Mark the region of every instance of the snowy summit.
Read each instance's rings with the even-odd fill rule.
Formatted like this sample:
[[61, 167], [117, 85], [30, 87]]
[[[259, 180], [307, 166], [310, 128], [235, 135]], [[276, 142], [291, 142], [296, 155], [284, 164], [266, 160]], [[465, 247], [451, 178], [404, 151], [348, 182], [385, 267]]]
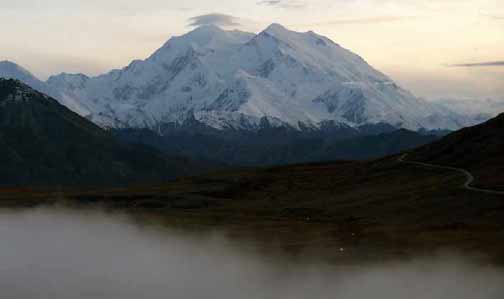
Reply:
[[[265, 119], [273, 126], [287, 126], [295, 128], [319, 128], [324, 122], [331, 121], [350, 126], [384, 123], [407, 129], [455, 129], [468, 124], [463, 117], [446, 109], [418, 98], [400, 87], [384, 74], [376, 70], [360, 57], [325, 37], [312, 32], [303, 33], [291, 31], [278, 24], [274, 24], [258, 34], [235, 31], [226, 31], [214, 26], [202, 26], [182, 36], [172, 38], [146, 60], [136, 60], [126, 67], [92, 78], [81, 74], [61, 74], [50, 78], [41, 88], [46, 88], [50, 94], [71, 109], [104, 127], [156, 128], [165, 123], [182, 123], [189, 117], [215, 128], [248, 129], [258, 127]], [[0, 65], [0, 77], [4, 71]]]

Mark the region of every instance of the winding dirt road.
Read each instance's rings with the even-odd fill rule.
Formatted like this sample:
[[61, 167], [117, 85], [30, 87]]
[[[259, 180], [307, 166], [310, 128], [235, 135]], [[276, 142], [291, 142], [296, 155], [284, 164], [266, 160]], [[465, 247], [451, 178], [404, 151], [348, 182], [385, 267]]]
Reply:
[[420, 166], [429, 168], [440, 169], [450, 170], [458, 172], [462, 174], [466, 177], [466, 181], [463, 187], [468, 190], [478, 192], [489, 194], [500, 195], [504, 195], [504, 191], [493, 190], [489, 189], [483, 189], [471, 186], [475, 179], [473, 175], [467, 170], [459, 168], [444, 166], [426, 163], [413, 161], [407, 161], [405, 160], [408, 154], [404, 154], [399, 157], [398, 162], [408, 164]]

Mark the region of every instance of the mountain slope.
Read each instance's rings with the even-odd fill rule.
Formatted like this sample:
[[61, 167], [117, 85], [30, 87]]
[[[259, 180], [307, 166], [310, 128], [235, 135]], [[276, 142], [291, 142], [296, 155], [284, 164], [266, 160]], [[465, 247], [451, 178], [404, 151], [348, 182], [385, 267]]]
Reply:
[[504, 190], [504, 113], [480, 125], [463, 129], [447, 136], [438, 141], [423, 147], [411, 153], [408, 159], [423, 162], [467, 169], [475, 175], [476, 180], [475, 184], [487, 187], [496, 188]]
[[107, 132], [63, 106], [53, 99], [15, 80], [0, 79], [0, 166], [0, 185], [103, 185], [147, 181], [161, 181], [186, 173], [187, 162], [182, 159], [168, 159], [154, 150], [146, 148], [119, 144]]
[[504, 99], [494, 99], [490, 98], [484, 99], [476, 99], [464, 98], [460, 99], [448, 98], [443, 99], [439, 99], [435, 101], [436, 104], [444, 106], [446, 108], [456, 112], [462, 115], [466, 115], [478, 121], [479, 122], [483, 122], [495, 117], [501, 113], [504, 113]]
[[236, 31], [226, 31], [214, 26], [201, 27], [185, 35], [173, 38], [146, 60], [137, 60], [121, 70], [114, 70], [106, 74], [91, 78], [81, 74], [74, 75], [66, 74], [51, 77], [47, 83], [53, 96], [72, 109], [103, 127], [124, 128], [150, 128], [159, 132], [161, 126], [171, 123], [181, 124], [188, 118], [193, 118], [208, 126], [219, 129], [257, 129], [265, 119], [274, 126], [288, 126], [296, 129], [307, 128], [317, 129], [329, 121], [350, 126], [383, 123], [414, 130], [421, 129], [456, 129], [468, 124], [468, 120], [439, 106], [419, 99], [395, 84], [392, 80], [369, 65], [363, 59], [328, 39], [312, 32], [302, 33], [290, 31], [275, 23], [257, 35]]
[[336, 129], [332, 127], [330, 131], [300, 131], [285, 127], [265, 127], [252, 131], [223, 131], [207, 127], [202, 127], [198, 124], [192, 125], [185, 124], [179, 127], [163, 128], [165, 133], [162, 137], [148, 129], [125, 129], [112, 131], [116, 137], [127, 142], [146, 144], [172, 155], [183, 155], [193, 159], [199, 159], [224, 162], [229, 165], [253, 167], [271, 165], [280, 165], [337, 160], [361, 160], [391, 155], [426, 144], [438, 139], [440, 137], [404, 130], [396, 130], [391, 127], [382, 127], [380, 132], [373, 131], [377, 129], [343, 127]]
[[341, 159], [354, 160], [370, 159], [383, 157], [395, 154], [406, 150], [415, 148], [432, 142], [440, 138], [432, 134], [424, 135], [415, 132], [401, 129], [396, 131], [379, 134], [377, 135], [363, 136], [331, 143], [325, 147], [319, 161], [325, 161]]
[[37, 78], [26, 69], [12, 62], [8, 61], [0, 61], [0, 78], [9, 79], [15, 79], [20, 81], [26, 84], [32, 88], [40, 92], [44, 93], [48, 93], [48, 87], [45, 82], [42, 81]]

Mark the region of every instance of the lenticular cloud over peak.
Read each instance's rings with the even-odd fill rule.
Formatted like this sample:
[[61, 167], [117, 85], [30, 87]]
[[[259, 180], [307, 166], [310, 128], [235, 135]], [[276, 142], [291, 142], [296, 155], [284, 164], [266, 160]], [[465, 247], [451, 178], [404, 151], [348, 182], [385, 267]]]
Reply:
[[189, 19], [189, 26], [193, 27], [206, 26], [210, 25], [226, 27], [233, 26], [239, 26], [240, 24], [239, 19], [233, 16], [224, 14], [216, 13], [209, 14], [203, 15], [193, 17]]

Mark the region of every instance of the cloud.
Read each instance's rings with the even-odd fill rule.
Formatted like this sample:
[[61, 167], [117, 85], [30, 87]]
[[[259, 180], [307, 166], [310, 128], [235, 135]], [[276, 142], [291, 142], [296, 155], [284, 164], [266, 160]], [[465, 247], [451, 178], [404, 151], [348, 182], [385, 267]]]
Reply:
[[489, 62], [470, 63], [457, 64], [449, 65], [451, 67], [487, 67], [485, 66], [491, 67], [495, 67], [504, 66], [504, 61], [491, 61]]
[[215, 13], [211, 13], [213, 14], [208, 14], [204, 15], [196, 16], [189, 19], [189, 26], [196, 27], [208, 25], [223, 26], [225, 27], [230, 26], [239, 26], [241, 25], [238, 18], [230, 15]]
[[288, 9], [295, 9], [304, 8], [307, 6], [306, 3], [296, 0], [262, 0], [256, 3], [259, 5], [266, 6], [278, 7]]

